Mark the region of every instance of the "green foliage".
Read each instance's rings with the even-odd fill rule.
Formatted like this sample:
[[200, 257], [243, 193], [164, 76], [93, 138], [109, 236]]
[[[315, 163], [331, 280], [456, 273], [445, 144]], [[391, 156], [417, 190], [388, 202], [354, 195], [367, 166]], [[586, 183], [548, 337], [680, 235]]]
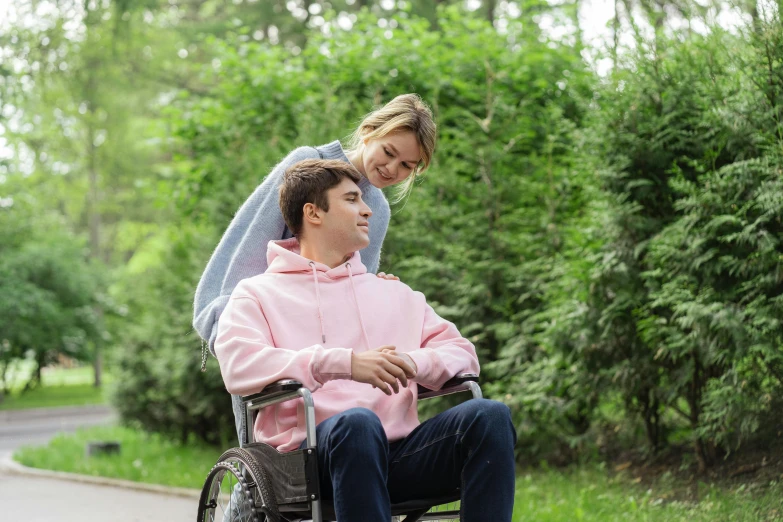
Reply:
[[779, 166], [760, 159], [737, 162], [702, 176], [697, 184], [679, 180], [672, 185], [682, 194], [676, 205], [683, 216], [650, 242], [650, 271], [644, 274], [650, 300], [641, 315], [640, 334], [649, 346], [661, 346], [656, 358], [659, 365], [687, 370], [680, 373], [672, 373], [667, 381], [667, 393], [688, 398], [692, 418], [703, 410], [704, 418], [693, 418], [702, 437], [727, 445], [733, 441], [737, 444], [758, 429], [761, 414], [772, 414], [772, 397], [779, 397], [783, 389], [783, 247], [783, 180]]
[[16, 361], [26, 358], [34, 362], [34, 369], [24, 387], [28, 389], [40, 383], [40, 369], [62, 355], [85, 361], [92, 360], [94, 343], [101, 340], [104, 332], [101, 319], [95, 312], [100, 303], [100, 267], [88, 263], [84, 246], [78, 239], [71, 236], [54, 220], [44, 220], [31, 215], [21, 206], [0, 209], [0, 226], [7, 241], [0, 246], [0, 315], [4, 318], [0, 331], [0, 392], [9, 393], [11, 381], [5, 378], [7, 372]]
[[664, 447], [675, 424], [665, 421], [667, 410], [679, 414], [689, 428], [700, 467], [706, 467], [716, 456], [716, 445], [735, 448], [755, 432], [781, 392], [781, 303], [783, 264], [781, 242], [781, 190], [778, 136], [775, 132], [777, 94], [770, 97], [767, 85], [776, 85], [778, 57], [772, 58], [770, 68], [749, 68], [740, 73], [736, 66], [779, 50], [780, 28], [770, 25], [769, 31], [751, 41], [719, 31], [681, 41], [658, 39], [657, 54], [641, 53], [600, 92], [601, 109], [595, 127], [604, 137], [598, 149], [608, 168], [600, 176], [610, 204], [600, 237], [604, 245], [594, 257], [587, 299], [571, 308], [578, 319], [568, 326], [584, 377], [598, 390], [617, 390], [625, 399], [626, 409], [641, 416], [651, 449]]
[[114, 372], [116, 379], [113, 388], [112, 401], [125, 421], [151, 431], [166, 434], [184, 442], [193, 436], [212, 443], [230, 441], [235, 433], [230, 398], [224, 387], [216, 364], [209, 364], [205, 373], [200, 372], [199, 341], [191, 327], [192, 309], [192, 294], [202, 267], [194, 252], [210, 249], [215, 238], [194, 227], [185, 227], [178, 229], [163, 229], [136, 253], [111, 291], [113, 296], [127, 307], [112, 325], [122, 343], [122, 349], [114, 353]]

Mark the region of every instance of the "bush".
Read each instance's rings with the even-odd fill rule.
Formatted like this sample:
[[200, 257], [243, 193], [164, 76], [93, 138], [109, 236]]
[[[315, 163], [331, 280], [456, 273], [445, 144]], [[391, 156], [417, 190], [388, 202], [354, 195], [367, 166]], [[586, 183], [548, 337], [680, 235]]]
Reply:
[[604, 393], [620, 392], [628, 409], [643, 419], [650, 448], [657, 450], [669, 444], [665, 412], [675, 412], [687, 423], [701, 469], [709, 465], [716, 455], [716, 445], [735, 447], [757, 429], [764, 415], [772, 414], [772, 398], [781, 392], [781, 304], [783, 264], [781, 234], [780, 137], [776, 134], [780, 78], [776, 57], [762, 68], [762, 55], [783, 53], [778, 25], [749, 40], [721, 32], [680, 40], [658, 41], [657, 53], [640, 52], [602, 93], [597, 129], [604, 137], [601, 154], [609, 167], [601, 177], [610, 205], [602, 235], [603, 247], [596, 257], [585, 308], [573, 307], [577, 319], [569, 327], [584, 378]]
[[[147, 430], [171, 436], [184, 443], [191, 435], [208, 442], [227, 446], [236, 438], [230, 396], [223, 385], [217, 363], [208, 364], [205, 372], [200, 372], [200, 342], [191, 325], [193, 293], [201, 268], [195, 253], [211, 244], [215, 239], [194, 226], [176, 229], [165, 229], [149, 240], [144, 248], [135, 255], [121, 281], [113, 290], [117, 299], [127, 303], [123, 316], [114, 326], [119, 345], [114, 354], [115, 380], [111, 399], [124, 421], [138, 424]], [[137, 284], [143, 274], [142, 285]]]

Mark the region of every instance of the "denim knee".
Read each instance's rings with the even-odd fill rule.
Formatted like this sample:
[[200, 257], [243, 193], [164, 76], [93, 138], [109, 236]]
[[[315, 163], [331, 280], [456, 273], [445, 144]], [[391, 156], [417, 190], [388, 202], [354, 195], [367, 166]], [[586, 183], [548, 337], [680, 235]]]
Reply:
[[470, 400], [463, 404], [469, 407], [475, 422], [489, 434], [502, 437], [507, 432], [511, 432], [515, 441], [516, 435], [511, 418], [511, 412], [509, 407], [505, 404], [501, 402], [493, 400], [480, 398]]
[[334, 428], [334, 433], [338, 435], [345, 440], [355, 441], [357, 447], [365, 447], [374, 440], [379, 441], [386, 441], [385, 431], [379, 417], [371, 410], [364, 408], [352, 408], [340, 413]]
[[510, 410], [508, 406], [501, 402], [489, 399], [481, 398], [477, 398], [464, 402], [463, 406], [468, 407], [473, 414], [495, 420], [510, 419]]
[[383, 429], [381, 421], [375, 412], [366, 408], [356, 407], [347, 410], [339, 414], [339, 422], [342, 426], [353, 430], [372, 429], [376, 428]]

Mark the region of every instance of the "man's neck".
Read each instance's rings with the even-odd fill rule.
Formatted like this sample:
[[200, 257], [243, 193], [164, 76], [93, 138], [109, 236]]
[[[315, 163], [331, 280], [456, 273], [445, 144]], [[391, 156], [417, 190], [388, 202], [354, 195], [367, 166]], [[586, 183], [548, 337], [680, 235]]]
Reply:
[[334, 268], [344, 263], [350, 259], [353, 253], [347, 253], [338, 251], [326, 245], [320, 245], [314, 241], [300, 240], [300, 255], [305, 258], [328, 266]]

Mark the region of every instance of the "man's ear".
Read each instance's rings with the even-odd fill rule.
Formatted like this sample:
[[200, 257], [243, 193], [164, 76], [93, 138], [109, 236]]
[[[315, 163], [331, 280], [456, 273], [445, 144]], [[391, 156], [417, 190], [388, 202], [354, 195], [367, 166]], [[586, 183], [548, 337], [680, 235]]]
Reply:
[[303, 207], [303, 220], [313, 225], [320, 225], [322, 222], [322, 217], [323, 211], [314, 204], [312, 203], [306, 203]]

